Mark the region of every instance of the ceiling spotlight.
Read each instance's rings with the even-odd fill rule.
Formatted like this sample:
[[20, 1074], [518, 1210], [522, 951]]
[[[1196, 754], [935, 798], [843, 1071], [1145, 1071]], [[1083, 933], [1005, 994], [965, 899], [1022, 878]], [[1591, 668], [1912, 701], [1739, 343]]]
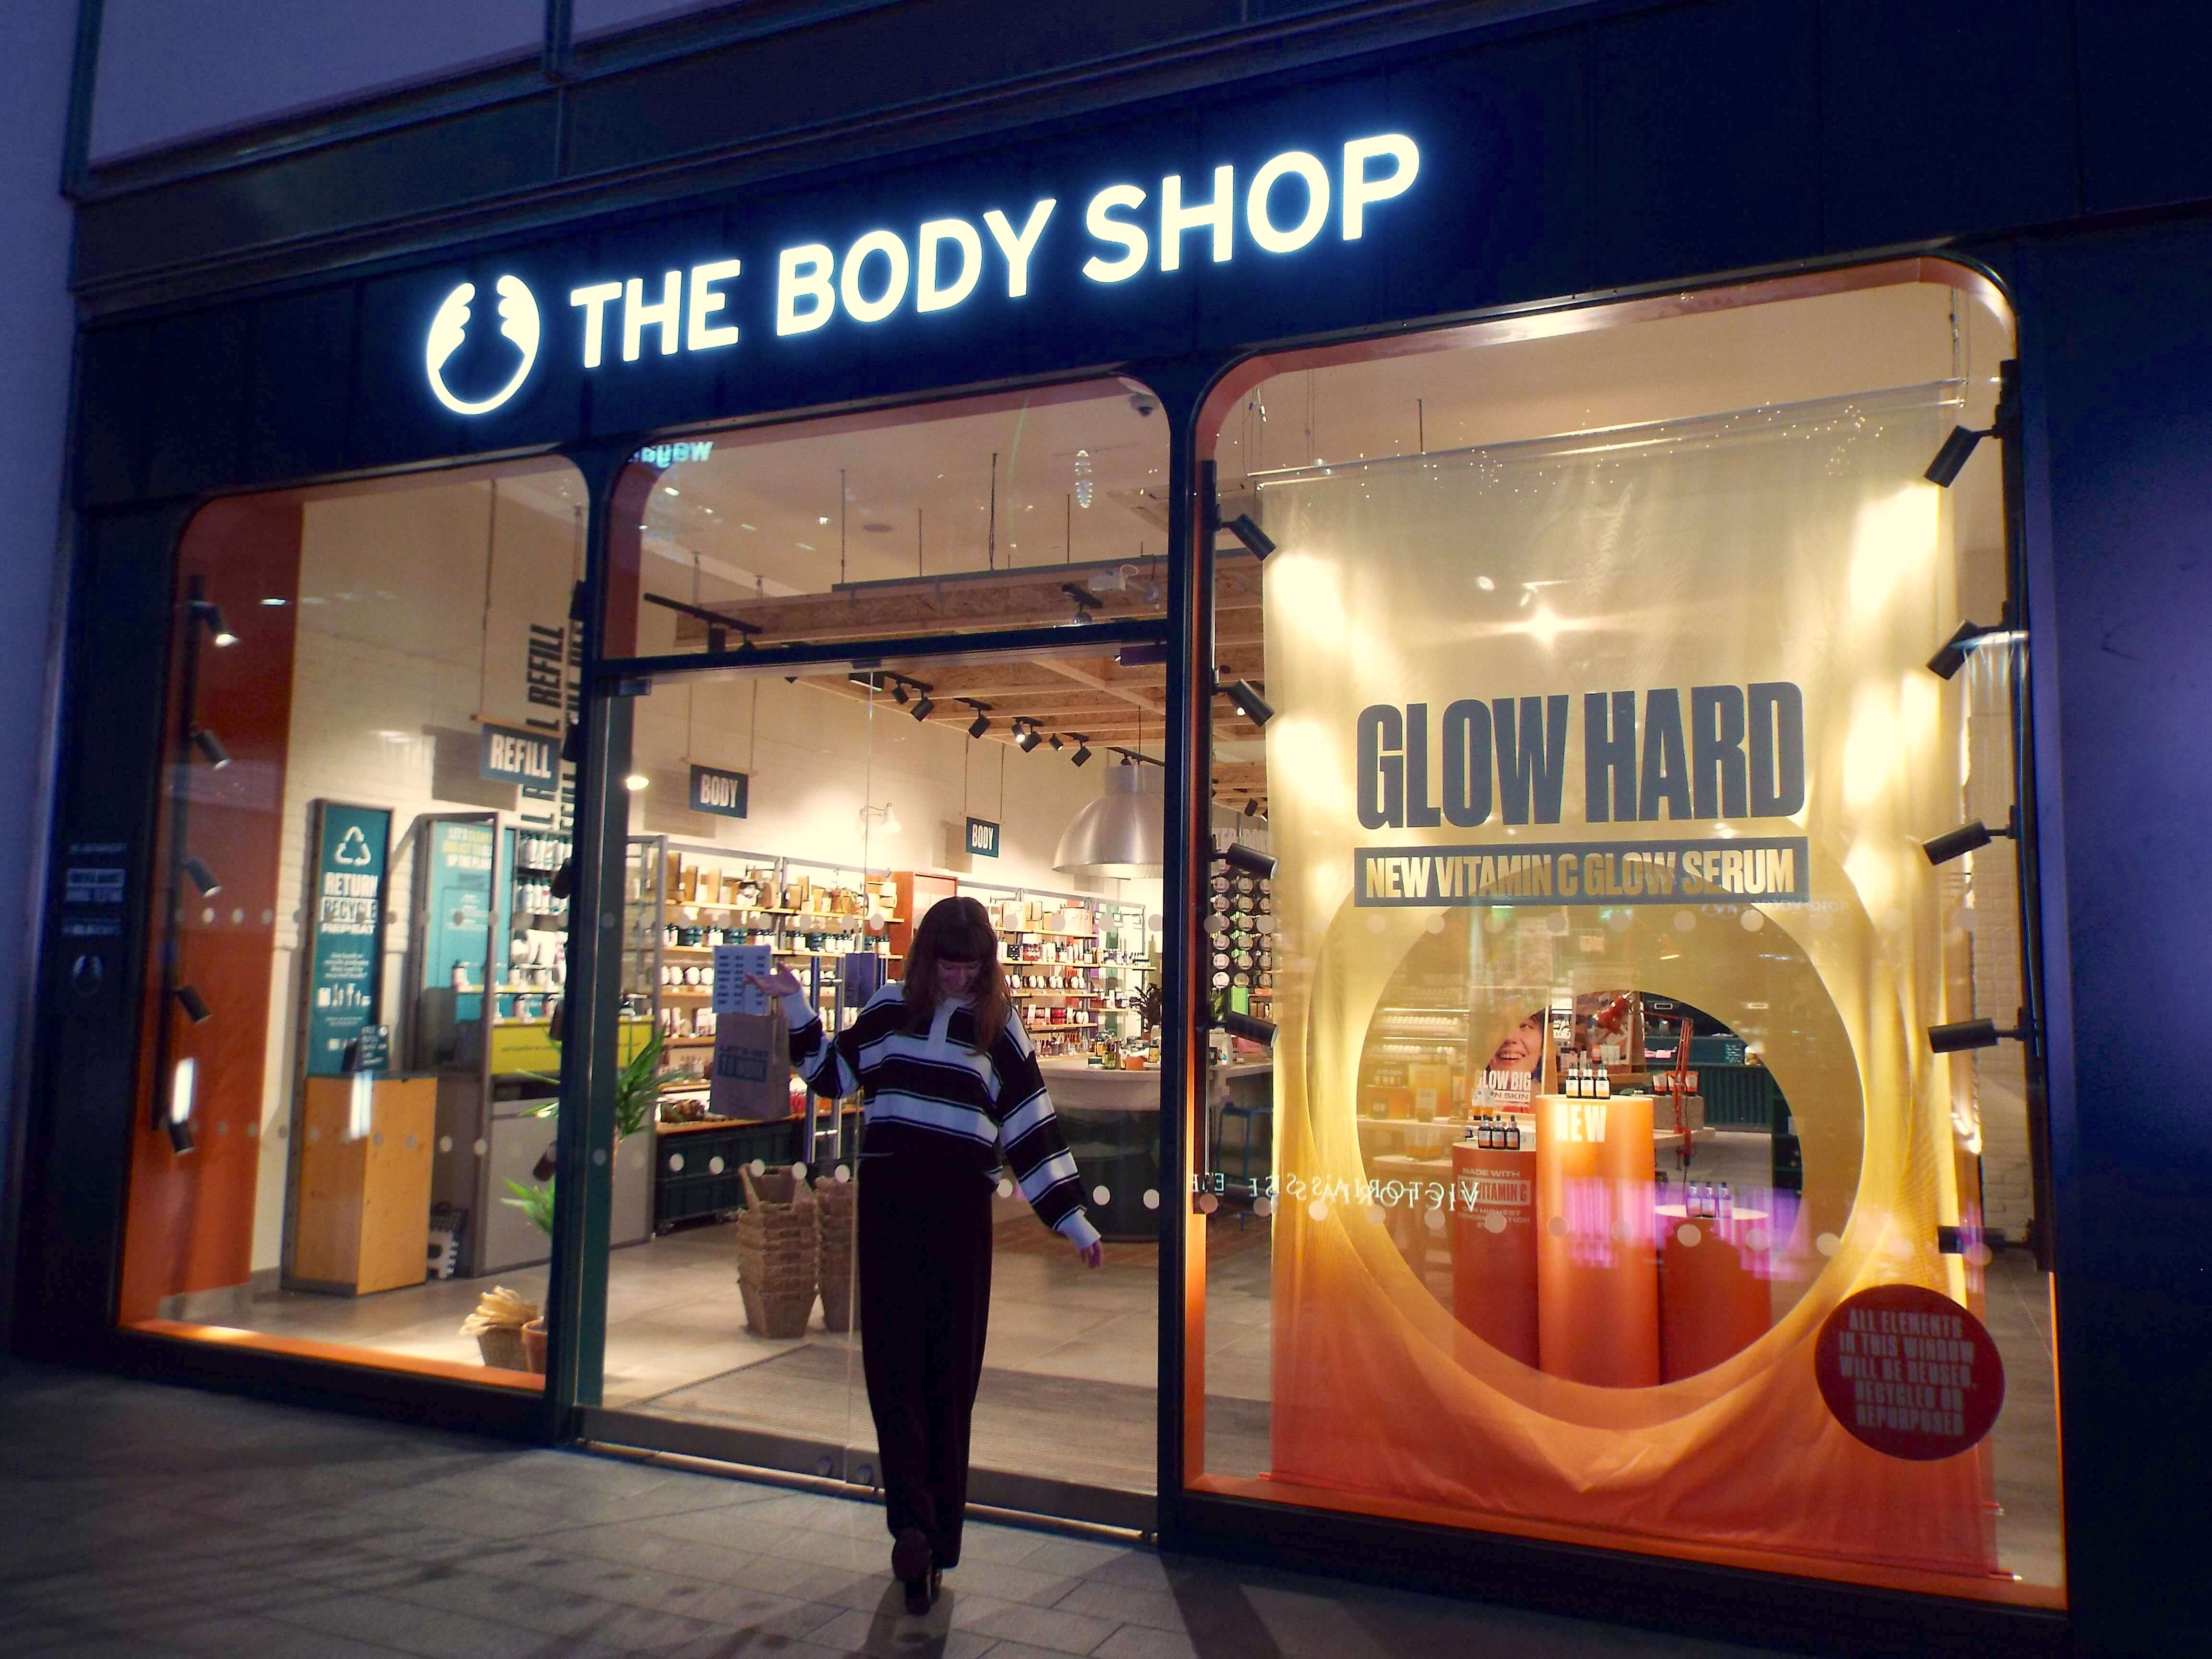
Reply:
[[179, 1059], [173, 1069], [168, 1105], [162, 1120], [172, 1143], [173, 1152], [179, 1155], [193, 1151], [194, 1141], [190, 1122], [194, 1102], [197, 1060], [188, 1056]]
[[712, 653], [720, 653], [727, 649], [727, 629], [720, 623], [709, 623], [707, 627], [708, 650]]
[[[1242, 842], [1232, 842], [1216, 856], [1233, 870], [1263, 879], [1272, 879], [1276, 872], [1277, 860]], [[1256, 808], [1256, 800], [1248, 802], [1247, 815], [1252, 815]]]
[[1017, 747], [1025, 753], [1032, 751], [1038, 747], [1042, 740], [1033, 722], [1024, 727], [1018, 726], [1013, 739]]
[[1056, 752], [1061, 750], [1064, 746], [1064, 741], [1060, 735], [1056, 732], [1052, 734], [1048, 739], [1050, 747]]
[[991, 725], [991, 721], [987, 714], [979, 713], [968, 727], [969, 735], [972, 738], [981, 738], [988, 732]]
[[1257, 799], [1248, 797], [1243, 810], [1244, 816], [1249, 817], [1256, 816], [1258, 811]]
[[1214, 1022], [1217, 1026], [1233, 1036], [1272, 1048], [1278, 1032], [1274, 1023], [1230, 1009], [1220, 1014]]
[[192, 1024], [203, 1024], [210, 1018], [212, 1011], [203, 997], [192, 985], [187, 983], [179, 985], [174, 993], [177, 1001]]
[[211, 896], [221, 891], [221, 882], [207, 864], [197, 857], [186, 857], [183, 861], [183, 867], [204, 896]]
[[1249, 515], [1242, 514], [1220, 526], [1230, 532], [1258, 560], [1263, 560], [1276, 550], [1276, 545]]
[[1254, 725], [1264, 727], [1273, 716], [1273, 709], [1247, 680], [1238, 679], [1217, 686], [1218, 692], [1229, 697], [1231, 702]]
[[1073, 734], [1076, 739], [1077, 746], [1071, 758], [1073, 765], [1079, 768], [1088, 763], [1092, 757], [1092, 752], [1088, 745], [1087, 738], [1081, 733]]
[[925, 721], [936, 707], [926, 692], [918, 697], [909, 711], [913, 718], [918, 722]]
[[203, 599], [195, 598], [190, 602], [189, 610], [191, 617], [206, 627], [215, 645], [220, 647], [226, 647], [236, 643], [238, 636], [228, 629], [219, 608], [214, 602]]
[[892, 684], [891, 690], [895, 702], [901, 707], [907, 706], [910, 700], [905, 682], [895, 679]]
[[1946, 681], [1953, 678], [1966, 662], [1969, 650], [1975, 641], [1997, 629], [1967, 621], [1962, 623], [1955, 632], [1929, 659], [1926, 665], [1929, 671]]
[[1994, 434], [1996, 428], [1972, 429], [1955, 425], [1923, 473], [1926, 480], [1943, 489], [1952, 485], [1983, 438]]
[[649, 787], [651, 780], [648, 775], [641, 772], [632, 771], [624, 777], [625, 788], [633, 793], [642, 792]]
[[212, 769], [222, 770], [231, 763], [231, 757], [216, 734], [210, 729], [197, 728], [192, 732], [191, 742], [207, 761]]
[[1935, 1025], [1927, 1029], [1930, 1049], [1938, 1054], [1972, 1051], [1991, 1047], [2006, 1039], [2024, 1041], [2027, 1034], [2024, 1019], [2018, 1029], [1999, 1030], [1989, 1018]]
[[2008, 826], [1992, 830], [1978, 818], [1924, 843], [1923, 850], [1931, 865], [1942, 865], [1986, 846], [1999, 836], [2016, 837], [2016, 832], [2008, 821]]

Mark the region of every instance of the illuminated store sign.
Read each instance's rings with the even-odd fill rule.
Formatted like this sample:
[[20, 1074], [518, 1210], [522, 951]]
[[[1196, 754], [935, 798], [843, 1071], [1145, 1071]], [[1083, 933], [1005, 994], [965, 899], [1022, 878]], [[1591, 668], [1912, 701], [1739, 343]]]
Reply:
[[[570, 325], [562, 345], [584, 369], [727, 349], [749, 337], [741, 313], [760, 319], [750, 332], [780, 338], [812, 334], [839, 319], [873, 325], [906, 312], [923, 317], [955, 311], [981, 294], [1024, 301], [1045, 261], [1073, 271], [1090, 283], [1110, 286], [1197, 265], [1291, 256], [1325, 238], [1352, 243], [1365, 237], [1372, 209], [1407, 192], [1419, 174], [1420, 155], [1414, 140], [1400, 133], [1352, 138], [1331, 157], [1291, 149], [1268, 159], [1245, 180], [1226, 163], [1190, 178], [1170, 173], [1149, 185], [1119, 181], [1099, 189], [1075, 212], [1046, 195], [1013, 210], [992, 205], [972, 219], [950, 216], [866, 230], [841, 248], [822, 241], [799, 242], [752, 263], [726, 253], [641, 275], [611, 274], [569, 289]], [[429, 326], [424, 363], [431, 390], [443, 407], [462, 416], [483, 416], [507, 404], [532, 373], [545, 325], [532, 289], [511, 272], [496, 277], [500, 328], [517, 359], [495, 388], [472, 398], [449, 384], [447, 369], [470, 335], [477, 285], [463, 282], [444, 296]]]

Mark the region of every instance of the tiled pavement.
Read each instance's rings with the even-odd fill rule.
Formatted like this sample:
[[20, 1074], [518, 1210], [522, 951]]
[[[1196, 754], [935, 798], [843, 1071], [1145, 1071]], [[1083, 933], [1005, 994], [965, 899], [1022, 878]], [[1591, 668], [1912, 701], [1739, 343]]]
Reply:
[[619, 1459], [508, 1446], [463, 1436], [50, 1368], [9, 1364], [0, 1374], [0, 1652], [10, 1656], [300, 1656], [301, 1659], [599, 1659], [599, 1656], [896, 1656], [899, 1659], [1477, 1659], [1492, 1654], [1521, 1659], [1756, 1659], [1759, 1650], [1158, 1553], [1132, 1545], [996, 1524], [971, 1524], [963, 1562], [929, 1618], [903, 1617], [878, 1507], [863, 1502]]

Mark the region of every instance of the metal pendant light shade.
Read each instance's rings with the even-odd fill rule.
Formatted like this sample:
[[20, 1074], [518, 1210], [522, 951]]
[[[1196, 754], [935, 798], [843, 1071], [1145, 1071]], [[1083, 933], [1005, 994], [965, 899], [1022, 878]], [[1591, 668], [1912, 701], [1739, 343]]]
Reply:
[[1109, 770], [1104, 794], [1081, 809], [1061, 836], [1054, 855], [1054, 866], [1059, 872], [1121, 878], [1158, 877], [1163, 873], [1164, 860], [1164, 769], [1155, 766], [1126, 763]]

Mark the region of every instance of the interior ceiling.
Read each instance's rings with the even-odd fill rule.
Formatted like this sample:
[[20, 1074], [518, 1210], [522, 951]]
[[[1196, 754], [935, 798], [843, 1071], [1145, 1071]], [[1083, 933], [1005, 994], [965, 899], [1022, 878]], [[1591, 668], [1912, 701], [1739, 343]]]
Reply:
[[[678, 464], [659, 480], [644, 523], [647, 591], [745, 623], [754, 644], [848, 641], [1069, 623], [1080, 607], [1093, 618], [1164, 615], [1168, 430], [1134, 382], [1107, 380], [1005, 399], [725, 435], [707, 460]], [[1582, 329], [1279, 374], [1255, 388], [1226, 420], [1217, 444], [1225, 517], [1261, 509], [1248, 477], [1283, 469], [1452, 449], [1949, 380], [1965, 383], [1967, 424], [1986, 425], [2008, 325], [1973, 295], [1919, 282]], [[1020, 661], [883, 665], [929, 691], [937, 720], [966, 725], [988, 704], [990, 740], [1011, 742], [1018, 716], [1051, 733], [1159, 754], [1165, 719], [1165, 669], [1099, 657], [1037, 657]], [[1259, 566], [1224, 538], [1218, 592], [1217, 672], [1264, 685]], [[1233, 807], [1267, 801], [1260, 730], [1218, 696], [1213, 703], [1216, 799]], [[2002, 532], [1994, 464], [1968, 469], [1952, 499], [1965, 546], [1995, 545]], [[708, 623], [698, 616], [676, 617], [677, 649], [705, 649]], [[840, 696], [884, 696], [842, 672], [808, 678]]]

